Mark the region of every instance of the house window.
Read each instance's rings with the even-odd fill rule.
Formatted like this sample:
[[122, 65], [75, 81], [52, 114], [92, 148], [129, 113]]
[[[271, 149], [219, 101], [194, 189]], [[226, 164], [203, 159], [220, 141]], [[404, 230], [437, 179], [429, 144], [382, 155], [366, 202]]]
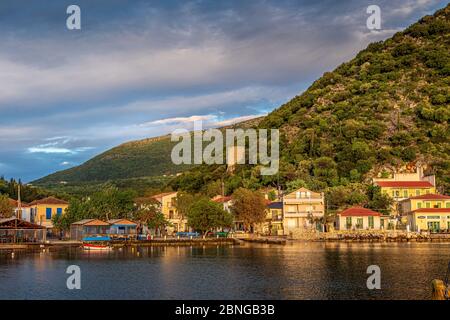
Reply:
[[440, 202], [436, 203], [437, 204], [433, 207], [437, 208], [441, 208], [441, 203]]
[[418, 189], [415, 190], [416, 196], [420, 196], [420, 190]]
[[62, 214], [62, 208], [57, 208], [57, 216], [61, 216]]
[[351, 229], [352, 225], [352, 217], [346, 217], [346, 227], [347, 229]]
[[446, 208], [450, 208], [450, 202], [446, 202]]
[[397, 199], [400, 195], [400, 191], [395, 191], [395, 197], [397, 197]]
[[295, 205], [290, 205], [288, 206], [287, 207], [287, 212], [292, 213], [297, 211], [297, 209]]
[[363, 227], [363, 218], [357, 218], [357, 223], [356, 228], [358, 229], [362, 229]]
[[426, 202], [426, 204], [425, 202], [426, 208], [430, 208], [431, 206], [430, 202]]
[[406, 199], [408, 196], [408, 191], [406, 190], [404, 190], [403, 195]]
[[422, 202], [418, 202], [417, 205], [418, 210], [419, 209], [422, 208]]
[[370, 229], [373, 229], [374, 227], [374, 218], [373, 216], [369, 216], [368, 219], [368, 224]]
[[426, 190], [426, 194], [429, 194], [430, 192], [430, 190]]
[[46, 218], [47, 220], [51, 220], [52, 216], [52, 209], [50, 208], [46, 208]]
[[169, 219], [174, 219], [174, 212], [175, 211], [171, 210], [169, 212]]

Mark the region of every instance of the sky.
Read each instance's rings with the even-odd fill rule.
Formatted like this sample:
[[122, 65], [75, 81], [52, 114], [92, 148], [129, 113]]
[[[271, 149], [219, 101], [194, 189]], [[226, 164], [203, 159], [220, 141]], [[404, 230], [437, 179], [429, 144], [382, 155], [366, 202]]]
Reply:
[[[166, 134], [180, 128], [192, 128], [192, 120], [204, 120], [204, 127], [216, 127], [266, 114], [305, 90], [317, 78], [351, 58], [370, 43], [385, 39], [415, 22], [421, 17], [445, 6], [448, 1], [428, 0], [377, 1], [355, 0], [292, 1], [284, 0], [210, 1], [40, 0], [31, 1], [1, 0], [0, 8], [0, 175], [28, 182], [54, 172], [78, 165], [98, 154], [123, 142]], [[81, 10], [81, 30], [69, 30], [66, 26], [67, 6], [77, 4]], [[378, 5], [381, 10], [381, 30], [369, 30], [366, 25], [368, 5]]]

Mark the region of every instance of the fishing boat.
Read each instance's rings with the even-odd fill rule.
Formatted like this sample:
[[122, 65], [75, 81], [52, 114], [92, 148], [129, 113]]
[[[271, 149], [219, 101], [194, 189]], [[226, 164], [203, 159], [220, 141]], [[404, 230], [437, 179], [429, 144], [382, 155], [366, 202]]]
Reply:
[[[112, 250], [112, 247], [107, 243], [112, 239], [108, 236], [89, 236], [91, 237], [87, 237], [83, 238], [83, 249], [88, 250], [98, 251], [101, 250]], [[104, 244], [100, 243], [103, 242]]]
[[93, 250], [97, 251], [100, 250], [112, 250], [112, 247], [108, 245], [104, 245], [94, 244], [84, 243], [83, 245], [83, 249], [86, 250]]

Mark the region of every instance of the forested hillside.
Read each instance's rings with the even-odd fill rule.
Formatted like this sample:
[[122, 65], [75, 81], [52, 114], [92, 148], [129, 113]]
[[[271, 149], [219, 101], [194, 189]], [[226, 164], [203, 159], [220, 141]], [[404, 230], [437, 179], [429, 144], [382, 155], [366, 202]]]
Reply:
[[223, 168], [217, 166], [197, 168], [173, 181], [173, 187], [193, 191], [210, 189], [224, 175], [228, 193], [240, 186], [255, 188], [280, 183], [283, 188], [291, 189], [303, 185], [317, 191], [327, 191], [330, 195], [339, 194], [350, 203], [360, 203], [368, 194], [367, 187], [372, 176], [399, 169], [411, 162], [419, 162], [428, 166], [427, 172], [436, 174], [440, 192], [450, 193], [450, 133], [449, 129], [450, 109], [450, 5], [431, 16], [427, 16], [405, 30], [382, 42], [373, 43], [351, 60], [341, 65], [332, 72], [327, 72], [304, 92], [268, 115], [260, 124], [259, 128], [280, 128], [282, 135], [280, 150], [282, 154], [280, 172], [277, 176], [265, 177], [259, 175], [259, 168], [241, 166], [233, 176], [226, 176]]

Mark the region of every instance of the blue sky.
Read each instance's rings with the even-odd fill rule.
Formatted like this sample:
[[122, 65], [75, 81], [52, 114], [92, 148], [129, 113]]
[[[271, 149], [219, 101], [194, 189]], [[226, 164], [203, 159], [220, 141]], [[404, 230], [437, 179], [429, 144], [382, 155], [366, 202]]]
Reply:
[[[0, 175], [30, 181], [56, 171], [80, 164], [97, 154], [123, 142], [169, 133], [176, 128], [191, 128], [193, 119], [203, 119], [208, 126], [217, 126], [267, 113], [301, 92], [325, 72], [350, 59], [370, 42], [384, 39], [413, 23], [421, 17], [445, 6], [447, 2], [434, 0], [386, 1], [257, 1], [138, 1], [104, 0], [70, 1], [61, 0], [33, 1], [1, 0], [0, 8]], [[375, 32], [366, 28], [366, 7], [372, 3], [381, 7], [382, 29]], [[66, 9], [72, 3], [81, 7], [81, 30], [67, 30], [66, 25]]]

